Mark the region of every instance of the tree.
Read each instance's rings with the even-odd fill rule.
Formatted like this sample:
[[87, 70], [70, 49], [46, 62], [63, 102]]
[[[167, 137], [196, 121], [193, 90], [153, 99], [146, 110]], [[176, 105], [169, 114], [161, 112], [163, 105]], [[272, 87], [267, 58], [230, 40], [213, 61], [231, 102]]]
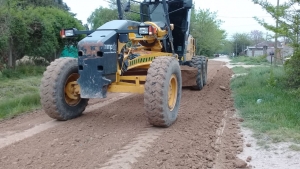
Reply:
[[[292, 28], [293, 26], [290, 21], [292, 21], [286, 18], [288, 17], [287, 12], [290, 10], [294, 0], [289, 1], [291, 2], [286, 2], [280, 5], [274, 5], [271, 3], [267, 1], [263, 0], [252, 0], [255, 4], [259, 4], [263, 9], [273, 17], [276, 22], [276, 25], [269, 24], [264, 21], [264, 20], [257, 17], [254, 18], [263, 26], [268, 30], [269, 30], [275, 33], [275, 45], [278, 45], [277, 40], [278, 37], [280, 36], [292, 38], [296, 35], [291, 34], [295, 29]], [[279, 57], [275, 57], [275, 63], [278, 63], [280, 58]], [[275, 52], [275, 56], [279, 56], [280, 55], [276, 55], [280, 52], [276, 51]], [[297, 32], [299, 31], [298, 29]]]
[[[7, 62], [6, 58], [8, 58], [8, 63], [9, 67], [14, 67], [16, 59], [18, 59], [26, 55], [43, 57], [50, 61], [55, 59], [55, 55], [57, 55], [65, 45], [64, 40], [61, 39], [59, 33], [62, 28], [69, 27], [74, 27], [79, 29], [83, 29], [83, 27], [78, 20], [74, 18], [71, 14], [61, 8], [50, 5], [49, 7], [44, 5], [53, 1], [33, 1], [25, 0], [21, 1], [13, 0], [4, 1], [4, 5], [0, 7], [0, 22], [0, 29], [4, 29], [0, 33], [0, 43], [0, 54], [2, 62]], [[79, 40], [78, 38], [73, 40]], [[41, 3], [45, 2], [45, 4]]]
[[118, 19], [118, 13], [117, 15], [116, 10], [111, 9], [102, 7], [100, 7], [93, 12], [92, 13], [87, 20], [90, 25], [91, 29], [96, 29], [104, 24], [109, 21]]
[[191, 26], [191, 33], [193, 36], [197, 41], [196, 48], [197, 46], [197, 55], [202, 55], [211, 56], [222, 48], [222, 43], [226, 36], [226, 35], [225, 31], [220, 29], [220, 24], [221, 26], [222, 21], [217, 19], [217, 16], [215, 12], [212, 12], [208, 10], [197, 9], [199, 10], [192, 9]]
[[257, 45], [259, 43], [264, 41], [265, 40], [263, 34], [263, 32], [258, 30], [254, 30], [250, 32], [250, 36], [253, 44]]
[[251, 45], [251, 37], [246, 33], [236, 33], [231, 37], [233, 38], [232, 42], [235, 55], [237, 56], [241, 54], [243, 54], [243, 52], [246, 48], [246, 47]]
[[[257, 0], [251, 0], [255, 3], [260, 5], [267, 12], [272, 16], [277, 23], [275, 26], [267, 23], [263, 20], [256, 18], [257, 21], [267, 29], [275, 33], [277, 38], [281, 36], [285, 37], [291, 42], [290, 45], [294, 48], [294, 53], [290, 60], [285, 66], [286, 71], [288, 78], [289, 85], [296, 87], [300, 87], [300, 66], [299, 68], [300, 60], [300, 48], [299, 44], [300, 26], [300, 12], [295, 5], [299, 4], [300, 0], [290, 0], [282, 4], [276, 6], [267, 1]], [[278, 62], [279, 57], [275, 58]]]
[[[27, 24], [27, 32], [31, 39], [28, 42], [28, 46], [25, 51], [27, 55], [36, 56], [42, 56], [48, 60], [52, 60], [57, 57], [52, 55], [58, 55], [64, 46], [65, 44], [65, 40], [61, 39], [59, 33], [61, 29], [71, 27], [83, 30], [84, 28], [79, 21], [71, 16], [68, 12], [55, 8], [42, 7], [39, 7], [26, 10], [27, 14], [24, 18]], [[39, 48], [33, 48], [31, 47], [39, 43]], [[72, 40], [78, 41], [81, 37]]]
[[[118, 14], [117, 5], [115, 0], [107, 0], [108, 4], [109, 2], [109, 6], [108, 8], [102, 7], [97, 8], [89, 17], [88, 20], [87, 20], [91, 28], [92, 29], [96, 29], [104, 24], [109, 21], [118, 19]], [[136, 21], [140, 21], [140, 15], [132, 12], [125, 12], [127, 13], [123, 13], [124, 17], [124, 19]], [[131, 10], [137, 12], [139, 12], [139, 3], [131, 3]], [[126, 0], [122, 0], [122, 7], [127, 2]]]
[[9, 30], [10, 16], [6, 14], [8, 13], [6, 12], [4, 12], [5, 7], [7, 3], [7, 0], [0, 0], [0, 70], [4, 69], [4, 64], [8, 62], [8, 58], [7, 56], [3, 56], [3, 54], [8, 47], [9, 45]]
[[221, 48], [219, 49], [217, 53], [220, 53], [230, 55], [233, 53], [234, 49], [233, 42], [232, 42], [229, 40], [224, 39], [221, 44]]

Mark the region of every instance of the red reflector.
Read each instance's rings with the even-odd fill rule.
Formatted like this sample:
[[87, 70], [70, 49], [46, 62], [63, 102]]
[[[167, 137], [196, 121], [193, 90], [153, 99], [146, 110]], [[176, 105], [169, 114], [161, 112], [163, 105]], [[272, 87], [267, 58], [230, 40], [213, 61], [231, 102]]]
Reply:
[[154, 28], [151, 26], [149, 26], [149, 35], [153, 35], [154, 31]]
[[153, 34], [157, 34], [157, 28], [155, 27], [153, 27]]
[[65, 38], [65, 30], [61, 30], [60, 33], [61, 38]]

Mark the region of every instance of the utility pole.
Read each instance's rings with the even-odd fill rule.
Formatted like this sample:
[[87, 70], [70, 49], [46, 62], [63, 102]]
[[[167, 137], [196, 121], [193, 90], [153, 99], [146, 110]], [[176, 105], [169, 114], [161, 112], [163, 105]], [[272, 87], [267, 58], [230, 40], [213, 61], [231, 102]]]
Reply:
[[237, 41], [236, 43], [236, 57], [237, 55]]
[[279, 8], [278, 10], [279, 6], [279, 0], [277, 0], [276, 15], [276, 25], [275, 40], [275, 58], [274, 62], [276, 66], [279, 61], [278, 54], [278, 36], [277, 32], [278, 28], [278, 12]]

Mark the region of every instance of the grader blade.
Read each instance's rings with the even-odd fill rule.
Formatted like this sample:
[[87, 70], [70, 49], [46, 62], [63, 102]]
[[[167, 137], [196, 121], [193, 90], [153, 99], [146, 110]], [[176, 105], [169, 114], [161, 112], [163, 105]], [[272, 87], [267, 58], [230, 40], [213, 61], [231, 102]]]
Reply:
[[188, 87], [197, 85], [196, 81], [198, 72], [198, 69], [193, 67], [185, 66], [180, 66], [181, 70], [182, 80], [182, 86], [184, 87]]

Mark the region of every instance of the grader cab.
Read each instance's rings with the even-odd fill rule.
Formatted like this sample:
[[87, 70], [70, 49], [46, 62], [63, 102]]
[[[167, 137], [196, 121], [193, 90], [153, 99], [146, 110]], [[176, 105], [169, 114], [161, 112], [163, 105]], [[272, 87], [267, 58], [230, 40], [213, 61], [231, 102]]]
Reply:
[[144, 94], [144, 106], [149, 123], [155, 126], [164, 127], [168, 127], [177, 119], [181, 98], [182, 90], [182, 86], [190, 86], [194, 89], [201, 90], [206, 83], [207, 79], [207, 58], [202, 56], [195, 56], [195, 41], [190, 34], [190, 19], [192, 4], [192, 0], [145, 0], [141, 2], [129, 0], [125, 9], [126, 12], [132, 12], [130, 8], [130, 1], [136, 2], [140, 4], [140, 10], [141, 22], [132, 21], [123, 19], [123, 11], [120, 0], [117, 0], [119, 19], [108, 22], [93, 31], [79, 31], [75, 29], [65, 29], [61, 31], [61, 36], [65, 38], [72, 37], [82, 33], [88, 35], [78, 43], [78, 59], [70, 58], [59, 58], [52, 62], [45, 72], [42, 80], [40, 97], [42, 105], [46, 113], [51, 117], [58, 120], [68, 120], [80, 116], [83, 112], [88, 103], [88, 99], [93, 98], [105, 98], [108, 92], [118, 92], [137, 93]]

